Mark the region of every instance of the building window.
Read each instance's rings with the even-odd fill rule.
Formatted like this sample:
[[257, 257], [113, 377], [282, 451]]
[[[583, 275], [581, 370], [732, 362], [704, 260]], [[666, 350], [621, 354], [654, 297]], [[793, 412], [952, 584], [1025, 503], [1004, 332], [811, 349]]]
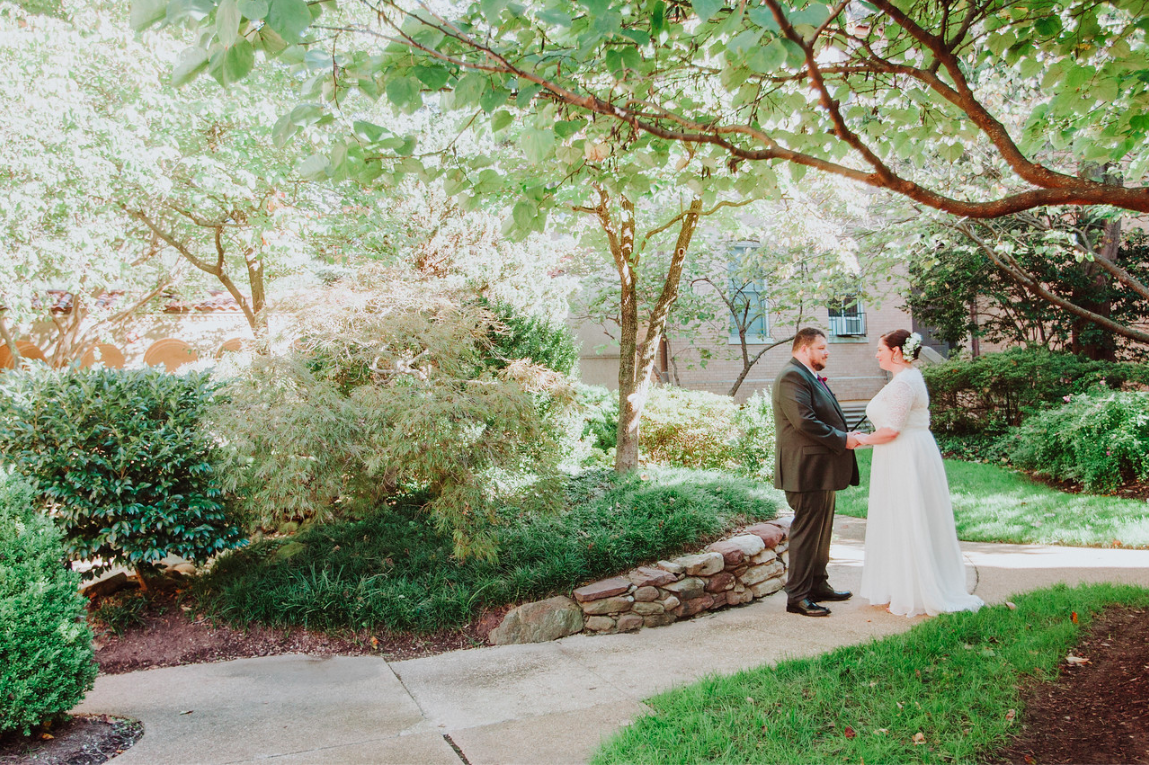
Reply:
[[771, 342], [768, 311], [766, 280], [750, 278], [743, 266], [743, 257], [745, 253], [758, 247], [757, 243], [744, 242], [735, 245], [732, 249], [728, 272], [728, 298], [730, 306], [730, 319], [729, 344], [740, 344], [740, 329], [745, 329], [746, 343], [757, 344]]
[[866, 335], [866, 327], [865, 314], [857, 294], [848, 294], [828, 304], [829, 316], [829, 328], [832, 336], [839, 337], [860, 337]]

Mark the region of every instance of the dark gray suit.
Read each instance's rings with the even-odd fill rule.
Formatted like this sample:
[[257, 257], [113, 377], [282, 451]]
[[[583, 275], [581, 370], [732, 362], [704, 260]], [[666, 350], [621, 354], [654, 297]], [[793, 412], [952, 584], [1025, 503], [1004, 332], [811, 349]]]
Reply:
[[791, 359], [776, 378], [771, 392], [776, 433], [775, 487], [785, 490], [788, 504], [796, 513], [790, 532], [789, 553], [790, 565], [786, 589], [789, 603], [796, 603], [829, 587], [826, 574], [834, 513], [835, 492], [860, 483], [857, 462], [853, 451], [846, 448], [848, 427], [841, 409], [832, 393], [806, 366], [796, 359]]

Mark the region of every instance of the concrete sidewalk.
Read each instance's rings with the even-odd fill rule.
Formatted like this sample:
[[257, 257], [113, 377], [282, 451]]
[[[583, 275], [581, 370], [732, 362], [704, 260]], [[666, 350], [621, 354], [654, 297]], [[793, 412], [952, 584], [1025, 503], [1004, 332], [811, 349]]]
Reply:
[[[785, 597], [779, 594], [748, 605], [637, 633], [601, 636], [578, 635], [546, 644], [490, 647], [397, 662], [368, 657], [279, 656], [102, 676], [77, 712], [121, 715], [142, 720], [146, 735], [116, 761], [117, 765], [183, 763], [426, 763], [436, 765], [584, 762], [603, 738], [645, 712], [644, 698], [711, 673], [726, 673], [792, 657], [805, 656], [907, 630], [925, 618], [895, 617], [858, 599], [832, 605], [833, 616], [816, 620], [785, 613]], [[1112, 581], [1149, 586], [1149, 551], [964, 543], [969, 585], [987, 602], [1001, 602], [1013, 594], [1053, 584]], [[863, 558], [864, 520], [838, 517], [830, 578], [835, 586], [858, 590]]]

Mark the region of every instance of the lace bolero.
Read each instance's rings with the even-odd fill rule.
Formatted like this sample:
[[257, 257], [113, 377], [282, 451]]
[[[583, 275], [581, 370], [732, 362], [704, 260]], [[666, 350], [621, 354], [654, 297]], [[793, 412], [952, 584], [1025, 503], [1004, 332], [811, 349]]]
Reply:
[[900, 432], [909, 429], [928, 429], [930, 424], [928, 391], [920, 371], [911, 367], [899, 373], [871, 400], [866, 409], [867, 416], [876, 428], [889, 427]]

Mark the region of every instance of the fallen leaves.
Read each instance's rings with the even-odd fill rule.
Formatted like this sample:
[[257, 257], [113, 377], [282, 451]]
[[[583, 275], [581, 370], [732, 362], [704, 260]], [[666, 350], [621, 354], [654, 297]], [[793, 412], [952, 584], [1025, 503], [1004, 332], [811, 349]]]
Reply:
[[1012, 722], [1016, 717], [1016, 709], [1009, 709], [1005, 716], [1005, 720], [1008, 722]]
[[1074, 624], [1078, 624], [1079, 620], [1078, 615], [1076, 611], [1072, 611], [1074, 612], [1071, 612], [1071, 622]]
[[912, 741], [914, 746], [923, 745], [927, 742], [923, 732], [918, 731], [913, 737]]
[[1091, 663], [1089, 659], [1071, 654], [1070, 654], [1065, 657], [1065, 662], [1071, 666], [1082, 666]]
[[852, 727], [846, 726], [844, 730], [844, 735], [846, 739], [852, 739], [856, 737], [856, 733]]

